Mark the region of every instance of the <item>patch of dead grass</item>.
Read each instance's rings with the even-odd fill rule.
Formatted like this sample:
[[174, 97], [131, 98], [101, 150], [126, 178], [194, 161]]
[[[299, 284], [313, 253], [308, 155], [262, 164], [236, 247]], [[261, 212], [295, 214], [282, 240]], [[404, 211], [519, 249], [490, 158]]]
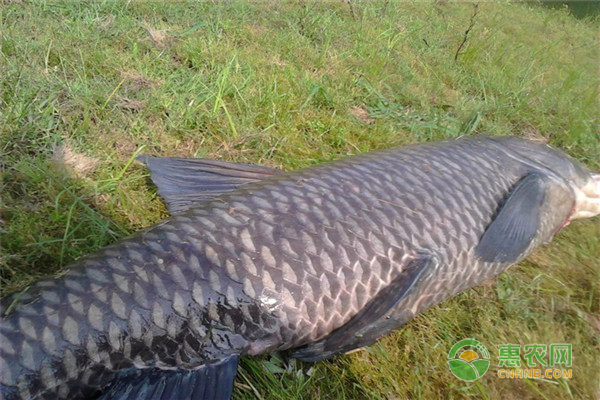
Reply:
[[81, 153], [76, 152], [67, 142], [64, 142], [54, 148], [51, 158], [55, 164], [63, 168], [73, 175], [80, 178], [89, 177], [94, 171], [99, 164], [99, 160]]
[[121, 75], [124, 80], [124, 87], [131, 91], [136, 92], [141, 90], [150, 88], [158, 84], [161, 84], [162, 82], [153, 81], [135, 71], [122, 71]]
[[173, 41], [174, 35], [170, 33], [166, 30], [156, 29], [152, 27], [146, 23], [142, 23], [142, 27], [146, 30], [150, 37], [152, 41], [157, 47], [161, 48], [165, 48], [169, 46]]
[[368, 124], [372, 124], [376, 122], [375, 118], [370, 117], [370, 115], [368, 111], [363, 105], [360, 106], [355, 106], [350, 109], [350, 113], [356, 118], [363, 123]]
[[137, 112], [143, 110], [146, 106], [146, 102], [127, 98], [123, 97], [119, 102], [118, 105], [121, 109], [132, 112]]
[[548, 144], [549, 140], [549, 138], [541, 133], [536, 127], [530, 124], [526, 124], [528, 125], [522, 129], [522, 135], [526, 138], [534, 142]]
[[105, 16], [96, 18], [94, 22], [96, 23], [98, 28], [103, 31], [109, 31], [114, 28], [115, 15], [107, 15]]

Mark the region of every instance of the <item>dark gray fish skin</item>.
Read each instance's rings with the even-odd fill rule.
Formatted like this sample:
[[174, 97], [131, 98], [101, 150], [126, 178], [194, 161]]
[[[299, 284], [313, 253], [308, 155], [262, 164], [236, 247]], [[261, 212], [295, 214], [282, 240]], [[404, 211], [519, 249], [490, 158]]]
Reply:
[[[220, 196], [174, 216], [150, 228], [78, 261], [59, 277], [41, 280], [21, 293], [4, 299], [0, 332], [0, 381], [4, 398], [87, 398], [106, 390], [122, 370], [137, 369], [191, 370], [233, 355], [254, 355], [277, 350], [306, 348], [305, 359], [318, 359], [315, 353], [331, 346], [334, 355], [337, 343], [326, 342], [358, 314], [425, 253], [430, 261], [406, 287], [406, 292], [386, 313], [386, 325], [367, 326], [368, 342], [411, 319], [421, 311], [503, 272], [508, 266], [526, 257], [537, 246], [548, 241], [569, 219], [577, 205], [576, 191], [588, 184], [592, 176], [575, 161], [548, 147], [515, 138], [476, 137], [379, 151], [273, 177]], [[526, 247], [509, 261], [486, 261], [486, 255], [477, 254], [477, 247], [511, 190], [532, 173], [542, 178], [537, 184], [544, 189], [540, 208], [530, 211], [540, 221]]]

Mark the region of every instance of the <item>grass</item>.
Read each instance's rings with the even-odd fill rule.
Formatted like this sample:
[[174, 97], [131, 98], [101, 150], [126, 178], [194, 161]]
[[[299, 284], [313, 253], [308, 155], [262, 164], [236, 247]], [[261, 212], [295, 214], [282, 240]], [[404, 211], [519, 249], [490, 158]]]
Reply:
[[[315, 3], [311, 2], [67, 2], [23, 1], [0, 4], [0, 163], [1, 171], [0, 268], [3, 293], [22, 288], [41, 276], [55, 273], [74, 260], [168, 215], [142, 167], [130, 162], [137, 151], [158, 155], [199, 156], [261, 164], [291, 170], [370, 150], [473, 133], [513, 134], [546, 139], [594, 169], [600, 170], [598, 19], [576, 20], [564, 8], [552, 9], [525, 4], [471, 3], [363, 1]], [[574, 223], [526, 261], [500, 276], [495, 284], [477, 287], [424, 313], [368, 350], [311, 365], [275, 356], [244, 360], [236, 382], [235, 399], [327, 398], [331, 399], [478, 398], [531, 399], [598, 399], [600, 362], [600, 225], [597, 219]], [[498, 344], [564, 343], [573, 343], [573, 378], [561, 380], [498, 379]], [[491, 370], [480, 380], [469, 384], [452, 377], [445, 360], [453, 344], [464, 337], [476, 337], [491, 353]]]

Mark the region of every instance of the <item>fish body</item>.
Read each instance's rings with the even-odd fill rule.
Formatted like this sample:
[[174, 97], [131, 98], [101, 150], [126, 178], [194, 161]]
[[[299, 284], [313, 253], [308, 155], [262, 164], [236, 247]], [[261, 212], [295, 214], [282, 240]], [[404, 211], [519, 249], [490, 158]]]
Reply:
[[[237, 164], [235, 178], [225, 177], [226, 165], [207, 161], [147, 159], [153, 177], [174, 215], [162, 222], [76, 262], [58, 277], [43, 279], [22, 292], [4, 299], [0, 329], [0, 382], [5, 399], [86, 398], [220, 398], [229, 396], [239, 356], [286, 350], [303, 360], [318, 360], [370, 344], [389, 331], [399, 327], [425, 309], [497, 275], [550, 239], [572, 219], [600, 214], [600, 179], [560, 151], [519, 138], [475, 136], [456, 140], [377, 151], [289, 173], [274, 173]], [[194, 171], [203, 178], [194, 183]]]

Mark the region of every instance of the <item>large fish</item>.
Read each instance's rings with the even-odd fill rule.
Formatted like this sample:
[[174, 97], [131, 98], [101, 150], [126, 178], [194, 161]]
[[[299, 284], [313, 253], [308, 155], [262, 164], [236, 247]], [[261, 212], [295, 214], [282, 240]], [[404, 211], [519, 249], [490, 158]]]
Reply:
[[58, 398], [149, 399], [218, 399], [230, 397], [239, 357], [289, 349], [301, 360], [319, 360], [370, 344], [427, 308], [495, 276], [528, 255], [535, 247], [547, 242], [571, 220], [600, 214], [600, 175], [590, 173], [579, 163], [551, 147], [514, 137], [471, 136], [454, 140], [378, 151], [289, 173], [245, 164], [234, 164], [208, 160], [144, 158], [173, 217], [78, 261], [59, 276], [41, 280], [24, 291], [3, 300], [0, 369], [1, 394], [6, 399]]

